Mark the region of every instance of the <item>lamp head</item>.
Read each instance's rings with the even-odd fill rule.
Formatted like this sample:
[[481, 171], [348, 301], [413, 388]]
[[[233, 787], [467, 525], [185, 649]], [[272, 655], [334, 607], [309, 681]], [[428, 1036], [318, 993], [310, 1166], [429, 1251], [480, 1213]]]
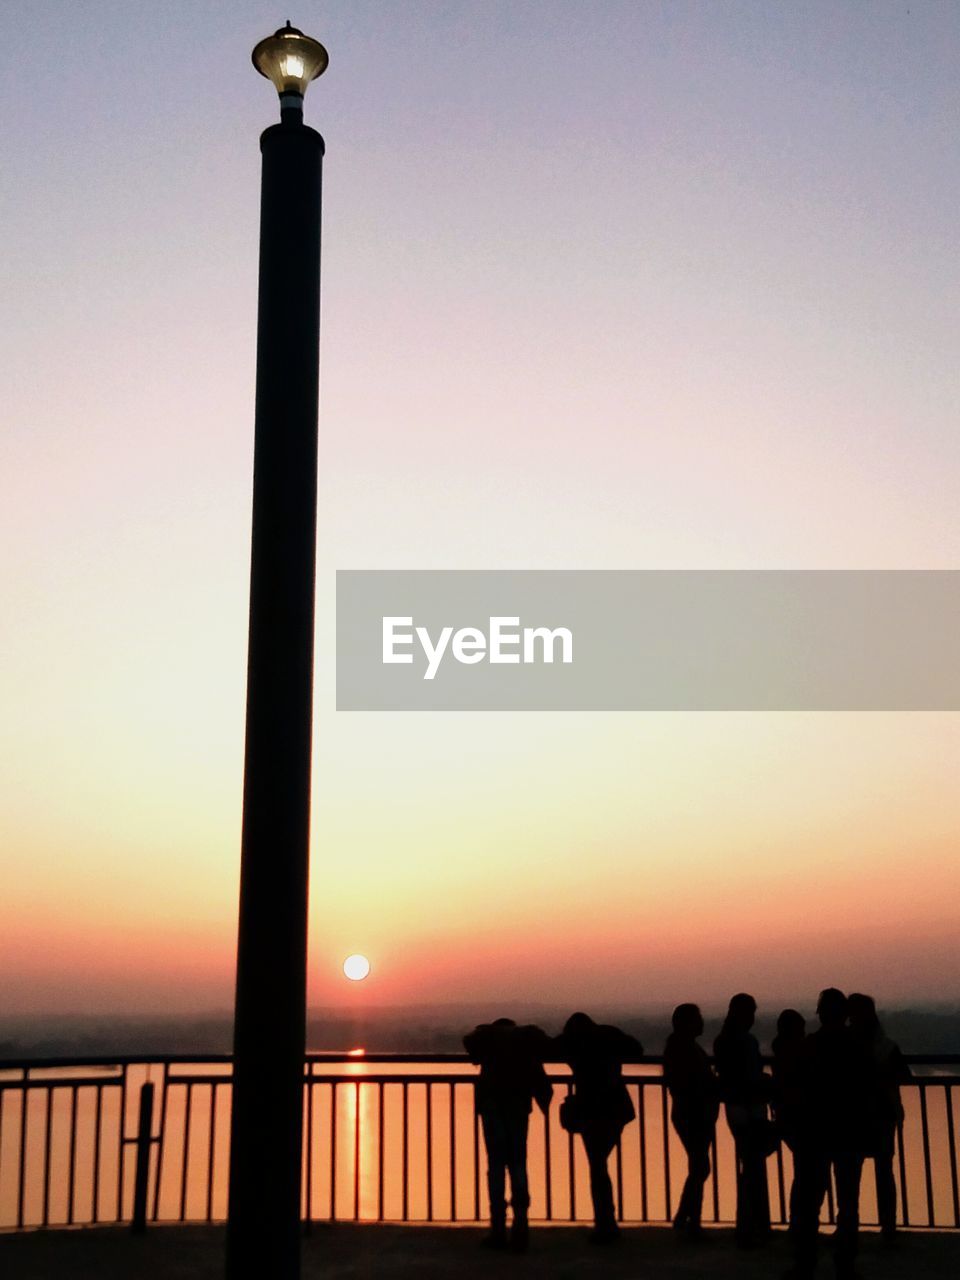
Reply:
[[327, 52], [323, 45], [292, 26], [288, 19], [286, 26], [258, 43], [253, 50], [252, 59], [255, 68], [274, 84], [280, 97], [282, 119], [290, 112], [299, 118], [302, 113], [302, 104], [307, 85], [325, 71], [329, 60]]

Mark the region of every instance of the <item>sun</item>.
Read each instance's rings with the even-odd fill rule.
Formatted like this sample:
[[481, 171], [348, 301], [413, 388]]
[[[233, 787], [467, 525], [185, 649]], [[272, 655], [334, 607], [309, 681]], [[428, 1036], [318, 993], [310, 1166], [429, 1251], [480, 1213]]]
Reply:
[[361, 954], [352, 954], [343, 961], [343, 971], [346, 977], [353, 981], [360, 981], [366, 978], [370, 972], [370, 964], [367, 958]]

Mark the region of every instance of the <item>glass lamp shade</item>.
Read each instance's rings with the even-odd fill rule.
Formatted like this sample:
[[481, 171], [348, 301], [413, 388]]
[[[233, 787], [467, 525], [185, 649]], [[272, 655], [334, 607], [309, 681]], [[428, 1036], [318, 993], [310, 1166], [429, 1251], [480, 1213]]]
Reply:
[[302, 98], [309, 82], [321, 75], [326, 68], [329, 60], [327, 52], [323, 45], [290, 25], [289, 20], [287, 25], [257, 44], [252, 53], [252, 61], [257, 70], [272, 82], [281, 96], [293, 94]]

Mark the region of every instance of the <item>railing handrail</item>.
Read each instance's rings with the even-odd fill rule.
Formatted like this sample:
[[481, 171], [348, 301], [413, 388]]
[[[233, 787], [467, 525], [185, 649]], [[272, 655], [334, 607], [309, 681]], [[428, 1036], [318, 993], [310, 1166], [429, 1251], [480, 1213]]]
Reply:
[[[59, 1068], [94, 1067], [124, 1067], [138, 1065], [232, 1064], [234, 1055], [202, 1052], [194, 1053], [177, 1052], [111, 1055], [67, 1055], [0, 1058], [0, 1071], [17, 1070], [51, 1070]], [[472, 1065], [468, 1056], [462, 1053], [402, 1053], [369, 1051], [359, 1054], [348, 1051], [310, 1051], [305, 1056], [305, 1065], [326, 1063], [335, 1064], [447, 1064]], [[960, 1053], [903, 1055], [910, 1066], [960, 1066]], [[624, 1066], [662, 1066], [663, 1054], [643, 1054]], [[545, 1065], [566, 1066], [561, 1059], [548, 1059]], [[763, 1055], [763, 1062], [768, 1065], [773, 1061], [771, 1055]]]

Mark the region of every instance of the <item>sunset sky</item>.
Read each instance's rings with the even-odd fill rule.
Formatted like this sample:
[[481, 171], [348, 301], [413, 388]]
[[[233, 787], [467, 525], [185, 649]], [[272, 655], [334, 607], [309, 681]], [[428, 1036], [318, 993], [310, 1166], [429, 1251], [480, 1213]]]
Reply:
[[[960, 549], [960, 254], [960, 7], [950, 3], [696, 3], [683, 0], [304, 0], [289, 10], [247, 0], [153, 4], [39, 0], [27, 13], [5, 5], [0, 26], [3, 201], [0, 270], [0, 865], [0, 1012], [225, 1009], [232, 998], [240, 828], [252, 459], [260, 131], [276, 119], [276, 94], [249, 64], [252, 45], [288, 18], [328, 46], [331, 68], [306, 96], [306, 119], [326, 137], [310, 996], [318, 1003], [537, 999], [575, 1005], [717, 1003], [734, 989], [801, 999], [829, 982], [874, 991], [882, 1003], [956, 998], [960, 989], [960, 717], [956, 714], [355, 714], [334, 712], [334, 571], [343, 568], [957, 568]], [[339, 964], [350, 951], [370, 956], [371, 978], [348, 985]]]

